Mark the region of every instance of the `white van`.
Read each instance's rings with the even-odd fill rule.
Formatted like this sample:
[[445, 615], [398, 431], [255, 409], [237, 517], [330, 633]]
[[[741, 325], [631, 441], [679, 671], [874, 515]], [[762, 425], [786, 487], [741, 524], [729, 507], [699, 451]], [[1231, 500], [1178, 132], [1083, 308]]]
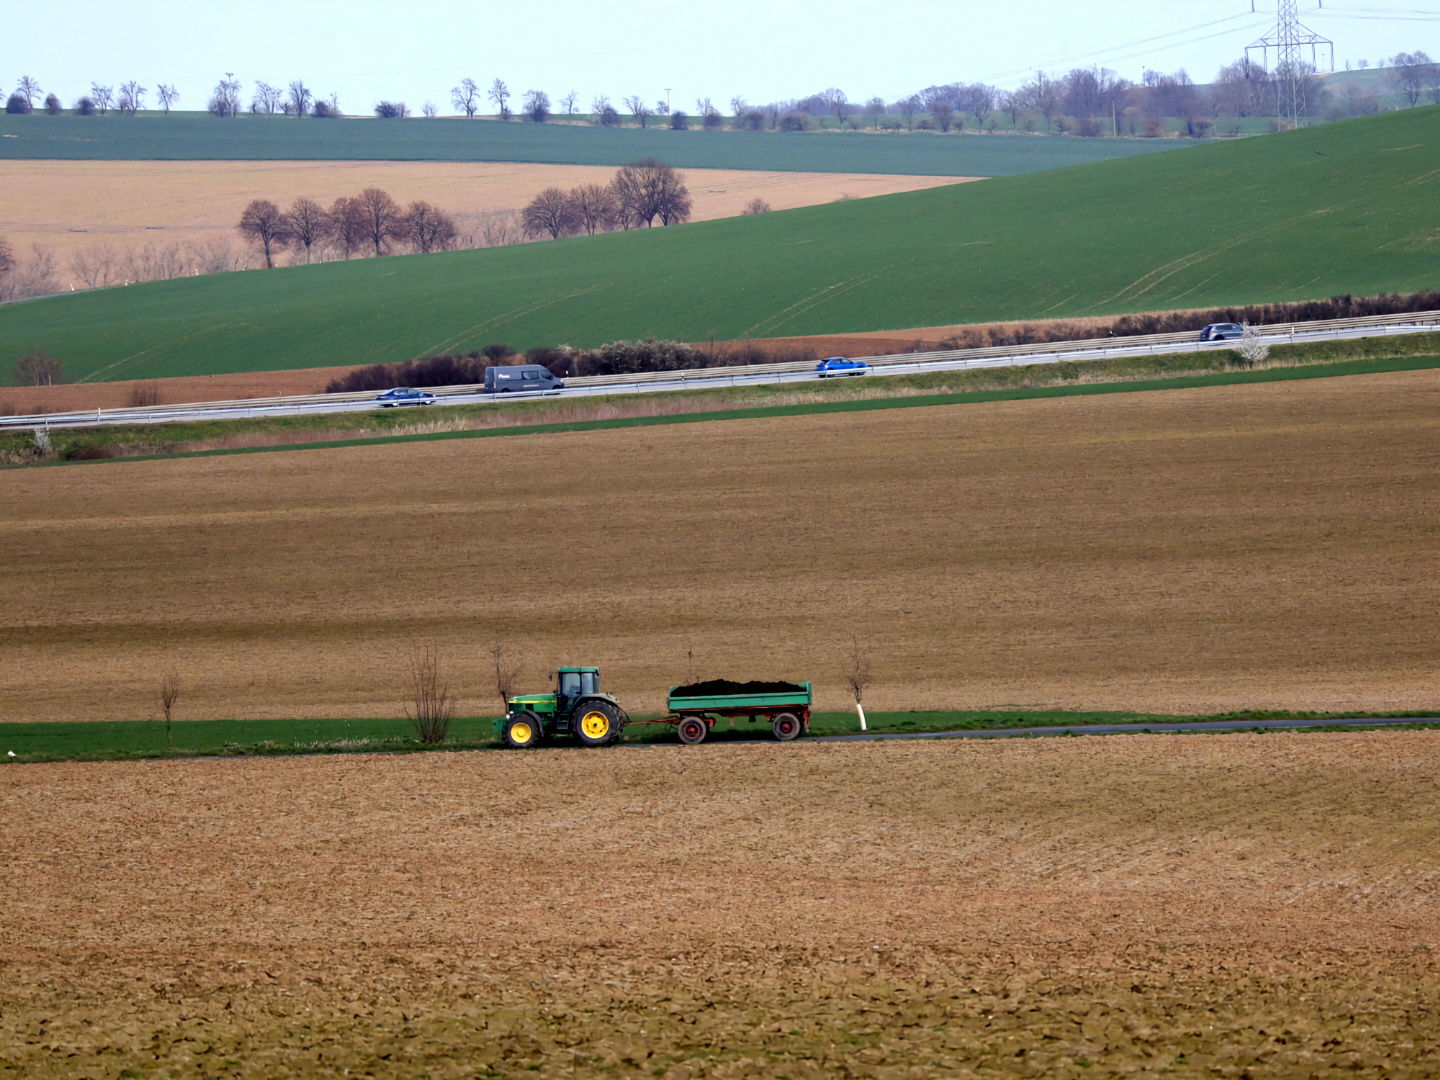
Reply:
[[520, 392], [538, 392], [563, 389], [565, 384], [542, 365], [517, 365], [513, 366], [490, 367], [485, 370], [484, 392], [489, 393]]

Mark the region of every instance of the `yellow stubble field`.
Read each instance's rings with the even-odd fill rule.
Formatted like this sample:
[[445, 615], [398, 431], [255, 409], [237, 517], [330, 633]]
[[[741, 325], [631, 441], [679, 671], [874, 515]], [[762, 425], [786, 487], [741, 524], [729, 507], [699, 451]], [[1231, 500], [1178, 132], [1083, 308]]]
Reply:
[[695, 424], [165, 461], [116, 462], [0, 472], [1, 716], [13, 720], [150, 718], [162, 676], [173, 669], [187, 681], [186, 717], [399, 716], [405, 698], [404, 671], [417, 645], [439, 645], [466, 714], [494, 712], [488, 646], [502, 640], [524, 661], [522, 683], [536, 689], [555, 663], [593, 663], [631, 711], [661, 710], [665, 688], [695, 676], [813, 679], [821, 709], [847, 708], [839, 670], [854, 637], [872, 657], [871, 709], [1043, 706], [1192, 713], [1263, 707], [1344, 711], [1434, 708], [1440, 693], [1434, 644], [1440, 636], [1440, 372], [1426, 371], [1257, 385]]
[[[0, 233], [23, 255], [34, 242], [57, 252], [62, 285], [70, 283], [67, 258], [75, 250], [108, 245], [117, 252], [149, 243], [164, 245], [220, 238], [242, 244], [235, 225], [251, 199], [264, 198], [286, 208], [296, 197], [309, 196], [327, 207], [336, 197], [353, 195], [367, 187], [382, 187], [403, 205], [422, 198], [454, 214], [491, 215], [518, 211], [545, 187], [610, 182], [615, 168], [514, 163], [359, 162], [226, 162], [4, 161], [0, 163], [0, 188], [7, 192], [0, 214]], [[761, 198], [778, 210], [964, 182], [961, 178], [856, 174], [825, 174], [683, 169], [694, 202], [692, 221], [739, 215], [752, 199]]]
[[992, 743], [772, 744], [349, 757], [0, 766], [0, 1077], [665, 1077], [669, 1080], [852, 1077], [1430, 1077], [1440, 1071], [1440, 925], [1436, 907], [1440, 731], [1323, 735], [1143, 736]]

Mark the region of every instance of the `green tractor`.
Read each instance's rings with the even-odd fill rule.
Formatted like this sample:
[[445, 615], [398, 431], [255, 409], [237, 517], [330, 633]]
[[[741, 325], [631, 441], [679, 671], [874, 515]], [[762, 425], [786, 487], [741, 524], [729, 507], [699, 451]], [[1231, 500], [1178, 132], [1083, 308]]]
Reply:
[[618, 740], [628, 717], [617, 701], [600, 690], [598, 669], [594, 667], [560, 667], [553, 677], [557, 685], [554, 693], [516, 696], [510, 700], [501, 730], [506, 745], [513, 748], [535, 747], [548, 736], [571, 735], [583, 745], [593, 747], [606, 746]]

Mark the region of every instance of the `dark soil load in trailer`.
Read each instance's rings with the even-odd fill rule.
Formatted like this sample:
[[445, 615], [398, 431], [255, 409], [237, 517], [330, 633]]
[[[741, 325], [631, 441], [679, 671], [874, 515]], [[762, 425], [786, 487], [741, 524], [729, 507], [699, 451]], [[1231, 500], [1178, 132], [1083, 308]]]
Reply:
[[762, 720], [769, 722], [775, 738], [783, 742], [791, 741], [808, 728], [813, 697], [811, 683], [765, 682], [736, 682], [728, 680], [711, 680], [671, 688], [667, 700], [671, 715], [652, 721], [631, 721], [637, 723], [673, 723], [682, 744], [694, 744], [703, 741], [719, 718], [744, 718], [753, 723]]

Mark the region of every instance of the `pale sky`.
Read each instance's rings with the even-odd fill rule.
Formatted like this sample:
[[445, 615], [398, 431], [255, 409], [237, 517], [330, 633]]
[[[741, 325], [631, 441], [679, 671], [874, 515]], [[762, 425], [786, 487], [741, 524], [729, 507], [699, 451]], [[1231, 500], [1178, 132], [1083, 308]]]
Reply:
[[[154, 87], [161, 82], [178, 86], [181, 109], [202, 108], [219, 77], [234, 71], [247, 105], [257, 79], [281, 85], [298, 76], [323, 97], [337, 92], [343, 111], [366, 114], [380, 98], [404, 100], [417, 114], [428, 99], [450, 114], [450, 89], [467, 75], [486, 88], [499, 76], [515, 95], [542, 88], [555, 100], [572, 88], [585, 108], [601, 92], [616, 102], [632, 93], [693, 112], [696, 99], [707, 97], [723, 108], [737, 93], [753, 103], [799, 97], [836, 85], [857, 103], [876, 95], [891, 101], [931, 84], [982, 81], [1009, 89], [1038, 68], [1055, 73], [1096, 63], [1137, 81], [1146, 66], [1168, 72], [1182, 67], [1202, 83], [1274, 25], [1275, 0], [1223, 0], [1147, 4], [1124, 0], [1065, 3], [1048, 0], [962, 5], [950, 0], [913, 0], [893, 5], [842, 0], [804, 6], [740, 0], [694, 8], [646, 0], [620, 4], [558, 2], [504, 5], [446, 0], [406, 4], [362, 0], [289, 3], [198, 0], [70, 0], [64, 4], [10, 4], [0, 30], [0, 84], [8, 94], [22, 74], [32, 76], [68, 106], [95, 81], [114, 85], [133, 78], [151, 89], [145, 104], [157, 108]], [[1334, 0], [1318, 11], [1316, 0], [1301, 0], [1301, 19], [1311, 30], [1335, 41], [1335, 68], [1419, 49], [1440, 59], [1440, 0]]]

